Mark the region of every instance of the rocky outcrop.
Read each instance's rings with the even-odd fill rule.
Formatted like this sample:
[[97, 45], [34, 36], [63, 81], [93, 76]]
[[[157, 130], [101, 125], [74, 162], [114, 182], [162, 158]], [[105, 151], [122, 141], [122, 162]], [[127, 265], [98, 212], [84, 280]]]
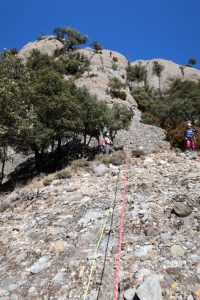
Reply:
[[[132, 66], [139, 64], [146, 67], [147, 73], [147, 77], [146, 82], [149, 86], [154, 88], [157, 89], [159, 88], [159, 81], [157, 76], [153, 74], [152, 69], [153, 71], [153, 63], [156, 61], [164, 67], [160, 77], [160, 81], [161, 89], [164, 91], [169, 88], [173, 81], [177, 79], [183, 80], [200, 81], [200, 70], [195, 69], [190, 67], [179, 65], [171, 61], [162, 59], [153, 59], [151, 60], [138, 60], [134, 62], [131, 63]], [[143, 86], [145, 82], [141, 82], [139, 85]], [[133, 86], [138, 86], [138, 84], [139, 83], [134, 83]]]
[[[153, 126], [151, 126], [141, 123], [141, 113], [137, 108], [137, 104], [131, 94], [129, 87], [127, 86], [125, 90], [127, 97], [126, 101], [114, 98], [113, 98], [107, 93], [109, 80], [117, 77], [122, 82], [126, 84], [128, 60], [124, 56], [117, 52], [106, 50], [102, 50], [101, 54], [96, 52], [89, 48], [78, 50], [90, 59], [90, 71], [85, 73], [82, 77], [76, 80], [76, 85], [80, 87], [84, 86], [88, 88], [90, 92], [96, 95], [99, 100], [104, 100], [110, 103], [121, 103], [133, 109], [134, 113], [134, 117], [128, 131], [122, 131], [117, 134], [115, 142], [118, 145], [129, 143], [130, 149], [140, 149], [149, 152], [161, 150], [165, 150], [170, 148], [169, 143], [165, 142], [165, 133], [163, 129]], [[117, 70], [113, 70], [114, 63], [117, 67]]]
[[[120, 103], [125, 104], [134, 108], [135, 109], [137, 108], [137, 104], [131, 95], [128, 85], [125, 90], [127, 96], [126, 101], [122, 100], [118, 98], [112, 98], [107, 91], [108, 89], [108, 84], [110, 80], [114, 78], [118, 78], [121, 82], [126, 83], [126, 79], [127, 75], [126, 69], [128, 65], [128, 62], [126, 58], [118, 52], [106, 50], [102, 50], [101, 53], [97, 53], [93, 50], [89, 48], [79, 50], [79, 52], [85, 55], [89, 59], [90, 63], [90, 68], [89, 72], [87, 72], [80, 78], [76, 82], [77, 86], [85, 86], [94, 94], [101, 100], [107, 101], [111, 103]], [[116, 66], [115, 71], [113, 68], [114, 64]], [[114, 63], [113, 58], [116, 62]]]
[[19, 51], [18, 56], [23, 59], [25, 60], [30, 56], [31, 52], [35, 49], [39, 50], [41, 53], [51, 55], [49, 56], [53, 56], [56, 50], [59, 50], [63, 48], [63, 44], [54, 37], [56, 36], [49, 36], [41, 39], [27, 44]]
[[[99, 177], [94, 174], [100, 162], [96, 161], [91, 163], [90, 168], [86, 170], [80, 169], [74, 171], [72, 178], [52, 181], [49, 186], [42, 186], [42, 179], [33, 181], [25, 188], [16, 189], [12, 204], [4, 211], [0, 213], [0, 255], [0, 298], [4, 300], [37, 299], [83, 299], [96, 245], [99, 240], [100, 230], [105, 219], [116, 191], [116, 182], [118, 186], [113, 221], [110, 213], [106, 224], [102, 241], [97, 252], [97, 258], [87, 299], [112, 300], [113, 296], [116, 263], [118, 254], [118, 246], [121, 200], [123, 189], [124, 166], [107, 165], [106, 172]], [[175, 300], [198, 299], [200, 274], [200, 259], [199, 240], [200, 220], [199, 216], [200, 162], [199, 156], [192, 154], [188, 156], [182, 153], [163, 152], [129, 160], [121, 266], [119, 288], [120, 294], [118, 299], [138, 299], [135, 294], [142, 300], [152, 299]], [[191, 214], [181, 218], [171, 212], [175, 203], [183, 203], [192, 209]]]

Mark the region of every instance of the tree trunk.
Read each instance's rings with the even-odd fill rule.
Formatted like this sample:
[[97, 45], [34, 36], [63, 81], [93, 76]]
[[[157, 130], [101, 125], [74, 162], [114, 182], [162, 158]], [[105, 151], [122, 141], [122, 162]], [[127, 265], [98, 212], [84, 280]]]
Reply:
[[4, 173], [5, 165], [7, 157], [7, 147], [4, 147], [3, 150], [3, 157], [1, 170], [0, 179], [0, 186], [2, 184], [4, 177]]

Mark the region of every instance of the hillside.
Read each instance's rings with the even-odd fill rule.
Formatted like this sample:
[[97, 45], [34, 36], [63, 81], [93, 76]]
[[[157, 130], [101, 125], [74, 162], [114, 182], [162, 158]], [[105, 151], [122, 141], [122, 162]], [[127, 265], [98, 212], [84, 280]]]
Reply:
[[[97, 105], [105, 101], [109, 108], [116, 104], [122, 104], [135, 113], [127, 130], [119, 130], [114, 140], [115, 146], [122, 146], [124, 151], [118, 151], [113, 155], [107, 156], [102, 154], [80, 159], [80, 154], [71, 158], [62, 156], [73, 139], [64, 132], [60, 152], [57, 137], [48, 140], [42, 152], [44, 162], [59, 163], [58, 167], [40, 172], [36, 169], [32, 151], [23, 151], [26, 145], [16, 154], [9, 144], [8, 156], [13, 157], [6, 164], [6, 175], [15, 170], [12, 176], [12, 186], [9, 191], [0, 194], [0, 299], [5, 300], [41, 299], [58, 300], [74, 299], [95, 300], [110, 300], [114, 298], [115, 273], [118, 256], [118, 244], [120, 232], [120, 217], [122, 206], [122, 198], [125, 194], [125, 209], [121, 264], [119, 276], [119, 300], [200, 300], [200, 217], [199, 213], [200, 165], [199, 152], [182, 152], [178, 149], [172, 149], [165, 136], [165, 130], [159, 127], [143, 123], [138, 105], [132, 94], [132, 87], [140, 88], [147, 84], [150, 90], [155, 89], [162, 101], [162, 95], [176, 79], [200, 82], [200, 71], [192, 68], [180, 66], [172, 62], [161, 59], [146, 61], [141, 60], [131, 63], [120, 53], [108, 50], [95, 51], [89, 47], [71, 51], [89, 60], [89, 66], [83, 73], [73, 75], [68, 73], [55, 74], [53, 82], [68, 83], [72, 78], [75, 85], [67, 87], [64, 92], [68, 93], [66, 97], [60, 97], [57, 103], [51, 95], [40, 99], [41, 93], [37, 99], [47, 101], [45, 108], [53, 102], [51, 114], [62, 99], [73, 101], [80, 96], [73, 91], [79, 87], [86, 87], [90, 93], [98, 98]], [[53, 36], [47, 36], [26, 45], [19, 51], [18, 56], [26, 62], [33, 49], [54, 57], [53, 62], [57, 61], [65, 56], [62, 52], [63, 44]], [[139, 79], [129, 83], [127, 77], [127, 69], [132, 66], [145, 66], [146, 74], [145, 81]], [[163, 68], [160, 78], [153, 74], [154, 61], [160, 63]], [[33, 130], [31, 138], [35, 138], [34, 132], [39, 135], [41, 127], [36, 132], [32, 123], [22, 123], [25, 135], [27, 128]], [[96, 262], [94, 266], [94, 253], [102, 233], [102, 238], [97, 249]], [[59, 114], [57, 114], [53, 124], [59, 128]], [[87, 297], [85, 297], [86, 285], [91, 278]], [[24, 185], [23, 169], [29, 176]], [[127, 175], [126, 177], [125, 152], [128, 157]], [[182, 140], [182, 129], [176, 129]], [[97, 142], [91, 133], [93, 145]], [[198, 93], [198, 89], [194, 95], [194, 103]], [[16, 143], [16, 149], [20, 149], [20, 143]], [[126, 194], [123, 193], [126, 178]], [[50, 70], [43, 68], [42, 74]], [[91, 266], [94, 270], [90, 279]], [[49, 123], [47, 129], [54, 127]], [[27, 113], [22, 109], [22, 116]], [[30, 137], [27, 143], [33, 142]], [[74, 94], [69, 93], [71, 87]], [[21, 63], [22, 71], [25, 64]], [[52, 81], [47, 77], [47, 83]]]
[[[0, 214], [1, 224], [1, 256], [0, 261], [1, 271], [0, 280], [1, 284], [0, 297], [5, 300], [16, 299], [82, 299], [92, 260], [93, 255], [104, 219], [114, 197], [117, 183], [117, 193], [113, 219], [113, 224], [110, 229], [111, 214], [107, 220], [102, 242], [98, 250], [96, 265], [90, 286], [88, 299], [113, 300], [115, 269], [117, 259], [120, 215], [123, 186], [124, 166], [104, 165], [99, 166], [100, 162], [96, 161], [88, 166], [86, 170], [77, 168], [72, 173], [72, 179], [56, 179], [50, 181], [48, 186], [43, 186], [44, 179], [35, 180], [28, 187], [16, 189], [14, 193], [4, 198], [4, 203], [13, 201], [10, 207]], [[199, 299], [200, 289], [200, 271], [199, 232], [200, 228], [199, 209], [199, 176], [200, 160], [197, 155], [187, 156], [181, 153], [163, 152], [139, 158], [133, 158], [129, 161], [125, 210], [124, 232], [120, 278], [120, 299], [132, 300], [136, 292], [140, 300]], [[105, 253], [107, 247], [106, 260]]]

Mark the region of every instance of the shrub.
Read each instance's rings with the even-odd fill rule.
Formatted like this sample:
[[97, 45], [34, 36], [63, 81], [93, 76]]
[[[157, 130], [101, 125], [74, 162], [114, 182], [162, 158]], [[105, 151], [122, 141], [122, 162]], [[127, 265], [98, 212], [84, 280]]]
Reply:
[[92, 42], [91, 46], [95, 51], [97, 53], [101, 52], [103, 50], [103, 46], [98, 42], [97, 41], [93, 41], [93, 44]]
[[120, 90], [126, 87], [126, 86], [127, 85], [122, 82], [117, 78], [113, 78], [108, 84], [108, 86], [112, 89], [116, 89]]
[[118, 58], [117, 57], [113, 57], [112, 59], [113, 63], [114, 63], [118, 62]]
[[146, 82], [147, 72], [146, 67], [142, 65], [140, 64], [142, 63], [137, 63], [139, 64], [133, 65], [133, 66], [129, 64], [128, 68], [127, 69], [127, 81], [129, 82], [133, 82], [137, 81], [138, 83], [143, 81]]
[[113, 98], [118, 98], [122, 100], [126, 100], [127, 96], [126, 92], [112, 89], [111, 88], [110, 93]]
[[46, 186], [50, 185], [53, 179], [51, 178], [53, 177], [47, 177], [43, 179], [43, 185]]
[[55, 178], [58, 179], [63, 179], [70, 178], [72, 177], [72, 173], [70, 168], [65, 168], [67, 169], [64, 169], [56, 173]]
[[144, 156], [144, 154], [145, 154], [143, 150], [138, 149], [134, 149], [134, 151], [133, 149], [131, 153], [132, 157], [140, 158], [139, 157]]
[[125, 160], [125, 155], [123, 151], [118, 151], [116, 152], [112, 155], [110, 157], [110, 163], [114, 165], [120, 165], [124, 164]]
[[75, 169], [76, 170], [80, 168], [85, 169], [87, 169], [89, 166], [90, 165], [88, 160], [87, 160], [83, 158], [78, 160], [73, 161], [71, 165], [72, 169]]
[[112, 68], [115, 72], [118, 68], [118, 65], [114, 63], [112, 66]]

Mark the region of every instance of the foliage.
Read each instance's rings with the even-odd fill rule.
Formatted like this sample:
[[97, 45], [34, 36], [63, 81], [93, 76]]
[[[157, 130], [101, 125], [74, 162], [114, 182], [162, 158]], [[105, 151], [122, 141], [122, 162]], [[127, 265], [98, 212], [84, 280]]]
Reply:
[[191, 67], [197, 63], [196, 59], [192, 57], [188, 60], [187, 66], [190, 67]]
[[144, 67], [141, 63], [140, 63], [133, 65], [129, 64], [127, 70], [127, 82], [133, 82], [137, 81], [138, 83], [138, 84], [143, 81], [145, 84], [146, 80], [147, 72], [145, 65]]
[[111, 89], [115, 89], [120, 90], [126, 87], [126, 85], [119, 80], [119, 79], [115, 77], [111, 80], [110, 81], [108, 85]]
[[144, 154], [145, 154], [143, 150], [137, 149], [135, 149], [131, 151], [132, 158], [133, 157], [134, 157], [138, 158], [142, 156], [144, 156]]
[[90, 63], [87, 57], [82, 54], [78, 52], [71, 52], [67, 54], [66, 53], [63, 57], [62, 55], [57, 62], [57, 66], [59, 71], [64, 74], [68, 75], [79, 76], [84, 73], [84, 72], [89, 70], [89, 67]]
[[103, 46], [98, 42], [97, 41], [93, 41], [91, 45], [91, 46], [95, 51], [97, 53], [101, 52], [103, 50]]
[[[100, 101], [85, 88], [77, 88], [72, 81], [68, 81], [64, 80], [64, 74], [80, 74], [88, 65], [87, 59], [78, 53], [69, 53], [58, 59], [54, 59], [35, 50], [28, 59], [25, 65], [17, 56], [9, 52], [1, 53], [0, 58], [0, 156], [2, 163], [7, 157], [3, 151], [10, 146], [23, 153], [34, 153], [37, 171], [40, 173], [44, 157], [44, 151], [49, 152], [51, 145], [56, 145], [56, 157], [60, 158], [61, 147], [64, 143], [76, 141], [77, 137], [83, 138], [83, 153], [89, 145], [92, 138], [96, 138], [98, 140], [105, 127], [116, 133], [118, 129], [126, 128], [131, 120], [132, 112], [125, 107], [116, 106], [110, 107], [105, 102]], [[115, 81], [114, 84], [118, 87], [125, 86], [120, 82]], [[71, 68], [73, 62], [79, 64], [77, 68]]]
[[118, 62], [118, 58], [114, 56], [112, 59], [113, 63], [117, 63]]
[[118, 65], [115, 63], [112, 64], [112, 68], [115, 72], [118, 68]]
[[157, 61], [153, 61], [153, 65], [152, 74], [158, 76], [156, 77], [160, 77], [163, 70], [164, 70], [164, 66], [160, 63]]
[[90, 165], [89, 161], [84, 158], [81, 159], [75, 160], [74, 160], [71, 165], [71, 168], [75, 170], [80, 169], [88, 169], [89, 165]]
[[114, 104], [111, 109], [112, 110], [108, 111], [109, 115], [108, 118], [107, 127], [109, 130], [112, 136], [115, 136], [118, 130], [124, 129], [128, 129], [128, 127], [130, 124], [131, 120], [133, 116], [133, 111], [129, 109], [124, 105], [120, 104]]
[[127, 96], [126, 92], [124, 91], [116, 90], [112, 89], [111, 88], [110, 93], [113, 98], [118, 98], [122, 100], [126, 100]]
[[[147, 88], [138, 88], [133, 90], [132, 94], [138, 103], [139, 108], [142, 110], [143, 114], [142, 119], [147, 123], [163, 127], [167, 133], [167, 139], [171, 142], [173, 146], [184, 147], [183, 133], [186, 123], [189, 119], [193, 124], [200, 124], [200, 83], [196, 83], [191, 81], [186, 81], [176, 80], [171, 86], [167, 92], [161, 97], [159, 93]], [[200, 143], [199, 133], [197, 135], [197, 139]], [[199, 143], [196, 144], [200, 147]], [[199, 131], [198, 127], [197, 129], [198, 133]]]
[[114, 98], [119, 98], [123, 100], [126, 100], [127, 95], [125, 95], [127, 94], [123, 91], [120, 90], [126, 87], [126, 85], [117, 78], [113, 78], [108, 84], [109, 90], [109, 94]]
[[87, 42], [88, 38], [87, 36], [80, 33], [77, 30], [70, 27], [66, 27], [66, 26], [64, 27], [58, 27], [53, 30], [54, 34], [56, 34], [57, 38], [64, 44], [64, 49], [67, 51], [76, 49]]
[[164, 66], [160, 63], [157, 61], [153, 61], [153, 63], [152, 74], [157, 76], [158, 77], [159, 85], [159, 90], [161, 94], [161, 75], [164, 69]]
[[115, 152], [111, 155], [101, 155], [97, 158], [106, 165], [111, 164], [118, 166], [124, 164], [125, 160], [125, 155], [123, 151], [117, 151]]
[[55, 179], [68, 179], [72, 177], [72, 172], [71, 168], [67, 167], [69, 168], [66, 168], [60, 171], [55, 174]]

